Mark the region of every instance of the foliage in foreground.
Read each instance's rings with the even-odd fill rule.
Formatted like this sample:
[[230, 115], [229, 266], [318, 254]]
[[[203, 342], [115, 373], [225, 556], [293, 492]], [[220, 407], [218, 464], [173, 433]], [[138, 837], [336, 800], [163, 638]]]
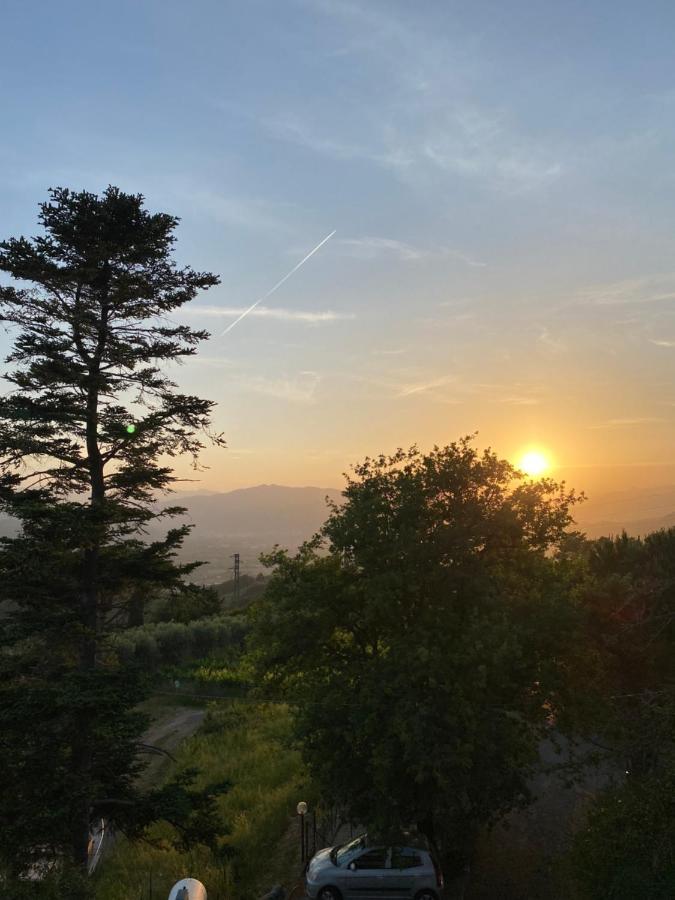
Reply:
[[604, 792], [594, 804], [584, 828], [576, 835], [574, 847], [567, 864], [584, 897], [590, 900], [668, 900], [675, 896], [675, 760], [671, 760], [667, 768], [648, 778], [628, 779], [624, 786]]
[[346, 804], [354, 820], [384, 829], [415, 823], [440, 850], [448, 873], [460, 869], [470, 855], [475, 831], [528, 799], [526, 777], [553, 717], [565, 714], [568, 687], [564, 662], [566, 649], [574, 644], [578, 619], [568, 598], [562, 570], [551, 554], [570, 524], [574, 496], [549, 480], [517, 484], [520, 474], [489, 451], [480, 455], [466, 439], [426, 455], [414, 450], [363, 462], [346, 485], [344, 506], [334, 508], [319, 537], [293, 557], [280, 551], [267, 558], [275, 571], [265, 596], [252, 610], [251, 658], [265, 687], [295, 704], [296, 731], [312, 774], [328, 801]]
[[602, 661], [602, 699], [595, 725], [617, 770], [628, 773], [625, 783], [600, 794], [592, 806], [585, 827], [578, 833], [568, 865], [584, 897], [600, 900], [604, 898], [659, 900], [675, 896], [675, 607], [675, 528], [655, 532], [642, 539], [623, 535], [587, 543], [585, 550], [585, 577], [579, 589], [579, 601], [588, 615], [584, 639]]
[[[20, 521], [19, 535], [0, 539], [0, 601], [8, 611], [0, 623], [0, 814], [3, 825], [0, 862], [18, 876], [46, 855], [58, 860], [66, 856], [83, 870], [87, 867], [90, 821], [101, 815], [126, 818], [140, 799], [136, 790], [137, 748], [144, 721], [134, 711], [143, 689], [137, 672], [120, 664], [110, 642], [110, 632], [138, 614], [138, 604], [155, 590], [178, 591], [195, 564], [179, 566], [174, 558], [189, 528], [171, 528], [164, 539], [145, 543], [146, 526], [161, 516], [172, 516], [178, 508], [157, 509], [154, 500], [176, 480], [167, 460], [185, 453], [197, 464], [214, 403], [182, 393], [166, 374], [166, 363], [193, 355], [207, 333], [170, 322], [170, 315], [219, 280], [213, 275], [178, 266], [172, 257], [177, 218], [146, 211], [143, 198], [109, 187], [102, 195], [57, 188], [40, 208], [41, 235], [0, 242], [0, 270], [13, 280], [0, 288], [0, 320], [15, 330], [6, 379], [11, 388], [0, 396], [0, 511]], [[148, 803], [139, 803], [144, 818]]]
[[206, 885], [210, 900], [247, 900], [261, 895], [269, 885], [270, 874], [261, 867], [261, 860], [267, 860], [286, 830], [306, 777], [298, 752], [290, 747], [290, 717], [287, 709], [279, 705], [256, 705], [237, 702], [225, 705], [212, 704], [200, 731], [181, 746], [174, 772], [194, 765], [202, 773], [196, 785], [203, 788], [208, 782], [229, 781], [232, 789], [217, 798], [217, 807], [221, 818], [231, 824], [223, 843], [232, 855], [224, 858], [203, 846], [195, 846], [188, 852], [171, 847], [169, 842], [175, 835], [168, 824], [160, 823], [149, 829], [149, 842], [132, 843], [121, 837], [96, 878], [96, 900], [118, 900], [122, 896], [138, 896], [140, 886], [147, 889], [151, 879], [157, 896], [168, 896], [170, 887], [178, 878], [196, 874]]

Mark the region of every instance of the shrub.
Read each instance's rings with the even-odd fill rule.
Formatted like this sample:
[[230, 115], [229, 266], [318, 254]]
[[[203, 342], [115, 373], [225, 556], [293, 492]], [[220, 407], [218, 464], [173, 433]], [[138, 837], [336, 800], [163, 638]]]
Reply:
[[194, 642], [192, 633], [186, 625], [174, 622], [158, 623], [155, 628], [154, 637], [159, 648], [162, 662], [177, 663], [189, 658], [192, 654], [194, 647]]

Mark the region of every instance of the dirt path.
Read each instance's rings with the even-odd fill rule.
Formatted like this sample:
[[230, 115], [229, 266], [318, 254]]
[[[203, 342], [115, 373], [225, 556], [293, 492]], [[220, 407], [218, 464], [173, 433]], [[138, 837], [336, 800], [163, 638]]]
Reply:
[[[155, 719], [142, 738], [143, 743], [160, 749], [172, 755], [182, 742], [196, 732], [205, 717], [206, 710], [192, 707], [171, 707], [167, 706], [155, 711]], [[144, 787], [149, 787], [157, 781], [171, 760], [165, 754], [152, 754], [147, 757], [149, 761], [143, 773], [139, 779], [139, 784]]]
[[[142, 743], [158, 748], [172, 754], [182, 742], [196, 732], [205, 716], [206, 710], [192, 707], [177, 707], [163, 706], [148, 708], [147, 712], [153, 716], [153, 721], [150, 727], [141, 738]], [[107, 828], [103, 819], [101, 829], [94, 834], [90, 853], [89, 874], [93, 873], [100, 861], [111, 850], [115, 840], [114, 832]], [[147, 788], [157, 783], [170, 762], [170, 758], [163, 754], [153, 754], [148, 756], [149, 762], [137, 782], [141, 787]]]

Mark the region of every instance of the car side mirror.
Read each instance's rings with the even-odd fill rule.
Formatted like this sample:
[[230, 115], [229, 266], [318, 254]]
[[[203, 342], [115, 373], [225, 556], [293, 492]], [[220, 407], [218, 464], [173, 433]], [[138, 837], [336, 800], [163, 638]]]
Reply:
[[355, 862], [353, 861], [349, 863], [348, 868], [348, 869], [355, 872], [357, 867]]

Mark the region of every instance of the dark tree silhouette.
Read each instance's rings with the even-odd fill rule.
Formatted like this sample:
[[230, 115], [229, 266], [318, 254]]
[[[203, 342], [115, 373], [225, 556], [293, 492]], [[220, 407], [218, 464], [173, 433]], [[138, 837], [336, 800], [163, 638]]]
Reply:
[[325, 799], [346, 809], [352, 819], [384, 833], [415, 824], [437, 848], [448, 877], [464, 870], [479, 829], [528, 799], [527, 776], [536, 764], [538, 741], [549, 734], [551, 717], [565, 714], [568, 693], [563, 653], [578, 633], [578, 618], [567, 594], [564, 577], [551, 554], [570, 524], [574, 493], [548, 479], [517, 484], [522, 474], [491, 452], [477, 453], [468, 438], [425, 454], [413, 449], [363, 461], [348, 479], [342, 505], [336, 505], [319, 535], [292, 556], [278, 549], [265, 560], [275, 569], [264, 597], [254, 606], [249, 658], [258, 671], [262, 688], [295, 704], [296, 731], [307, 764]]
[[[114, 629], [138, 603], [143, 584], [178, 589], [191, 566], [177, 566], [173, 557], [189, 529], [171, 528], [163, 541], [143, 542], [144, 527], [157, 516], [152, 499], [174, 483], [170, 457], [189, 453], [195, 464], [206, 437], [222, 445], [222, 436], [208, 433], [212, 402], [180, 393], [162, 364], [192, 355], [208, 333], [170, 322], [170, 314], [219, 281], [215, 275], [178, 267], [172, 258], [176, 217], [146, 211], [143, 198], [109, 187], [102, 195], [57, 188], [39, 209], [43, 235], [0, 242], [0, 269], [12, 277], [11, 285], [0, 287], [0, 320], [18, 331], [8, 362], [10, 390], [0, 398], [0, 510], [20, 520], [20, 534], [0, 541], [0, 629], [0, 816], [4, 824], [0, 859], [16, 873], [48, 851], [86, 867], [90, 820], [104, 808], [108, 817], [123, 808], [126, 820], [133, 802], [139, 732], [143, 723], [132, 710], [141, 695], [138, 679], [119, 664], [114, 651]], [[160, 515], [173, 515], [181, 509], [173, 506]]]

